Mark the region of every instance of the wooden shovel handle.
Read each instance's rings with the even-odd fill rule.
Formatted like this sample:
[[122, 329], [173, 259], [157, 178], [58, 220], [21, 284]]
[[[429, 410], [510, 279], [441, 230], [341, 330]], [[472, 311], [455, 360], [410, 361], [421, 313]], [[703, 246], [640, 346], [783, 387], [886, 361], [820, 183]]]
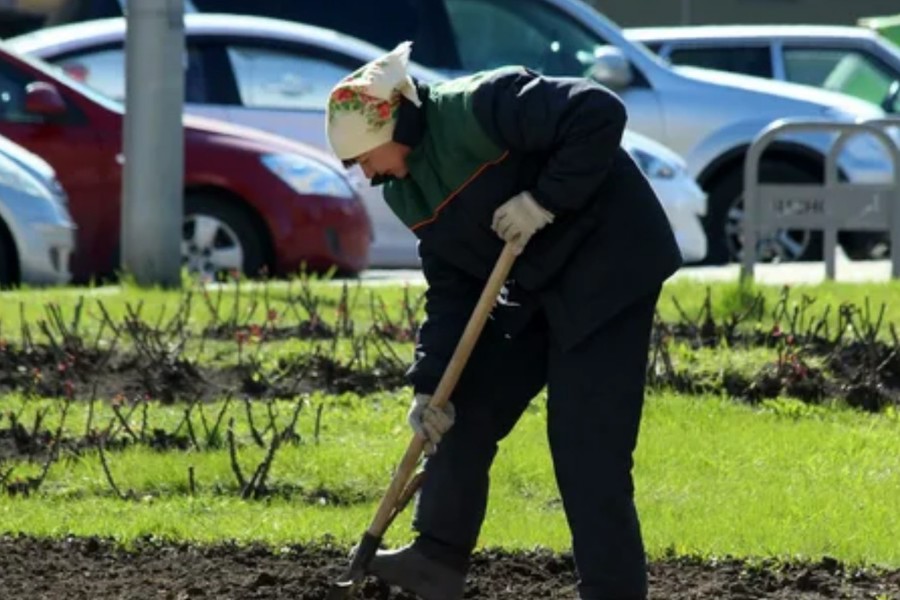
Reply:
[[[501, 290], [516, 259], [515, 247], [507, 242], [501, 253], [434, 393], [429, 405], [439, 408], [447, 404]], [[410, 442], [404, 455], [381, 502], [374, 518], [368, 529], [368, 533], [374, 536], [381, 537], [390, 522], [395, 505], [415, 470], [424, 448], [425, 439], [416, 433]]]

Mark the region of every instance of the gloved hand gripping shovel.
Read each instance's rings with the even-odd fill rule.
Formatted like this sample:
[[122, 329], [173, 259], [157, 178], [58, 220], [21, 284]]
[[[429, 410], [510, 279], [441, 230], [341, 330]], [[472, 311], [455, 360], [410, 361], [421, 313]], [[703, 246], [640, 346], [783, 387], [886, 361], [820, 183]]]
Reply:
[[[339, 581], [333, 585], [327, 596], [328, 600], [342, 600], [349, 597], [354, 587], [364, 578], [368, 565], [375, 554], [385, 531], [410, 500], [421, 483], [422, 473], [412, 477], [424, 449], [425, 439], [416, 433], [410, 442], [370, 525], [362, 537], [349, 566]], [[516, 248], [507, 242], [498, 259], [430, 402], [431, 406], [441, 408], [447, 403], [475, 345], [516, 258]]]

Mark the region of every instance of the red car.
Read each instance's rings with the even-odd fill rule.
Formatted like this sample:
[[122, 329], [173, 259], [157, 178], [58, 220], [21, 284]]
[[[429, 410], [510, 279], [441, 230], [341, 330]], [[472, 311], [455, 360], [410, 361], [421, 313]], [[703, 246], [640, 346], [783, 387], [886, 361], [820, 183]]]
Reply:
[[[185, 198], [185, 216], [182, 238], [183, 263], [192, 271], [211, 277], [236, 268], [251, 276], [265, 268], [272, 275], [296, 273], [303, 265], [314, 271], [334, 267], [343, 272], [355, 273], [366, 267], [372, 231], [368, 213], [336, 160], [311, 147], [276, 136], [207, 119], [185, 116]], [[122, 139], [124, 107], [106, 99], [44, 63], [8, 52], [0, 43], [0, 134], [38, 154], [54, 167], [69, 198], [69, 209], [78, 228], [76, 250], [71, 262], [74, 282], [107, 277], [119, 268], [120, 207], [123, 172]]]

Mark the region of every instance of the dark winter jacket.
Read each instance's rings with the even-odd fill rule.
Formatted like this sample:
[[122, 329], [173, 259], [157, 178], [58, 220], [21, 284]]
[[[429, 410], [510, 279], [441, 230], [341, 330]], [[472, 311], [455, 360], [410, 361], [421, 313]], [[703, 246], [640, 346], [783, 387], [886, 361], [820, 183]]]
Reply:
[[394, 139], [413, 148], [408, 158], [409, 177], [385, 182], [385, 198], [395, 213], [416, 233], [426, 281], [426, 321], [420, 330], [415, 363], [409, 374], [417, 392], [432, 393], [504, 244], [490, 228], [494, 209], [521, 191], [530, 190], [536, 201], [555, 215], [555, 221], [538, 232], [515, 262], [504, 300], [517, 306], [493, 311], [512, 336], [539, 310], [543, 310], [556, 341], [564, 348], [571, 348], [623, 308], [660, 285], [681, 265], [681, 256], [668, 221], [650, 185], [620, 144], [627, 112], [616, 95], [588, 79], [543, 77], [525, 68], [509, 67], [418, 88], [422, 108], [405, 101], [400, 109]]

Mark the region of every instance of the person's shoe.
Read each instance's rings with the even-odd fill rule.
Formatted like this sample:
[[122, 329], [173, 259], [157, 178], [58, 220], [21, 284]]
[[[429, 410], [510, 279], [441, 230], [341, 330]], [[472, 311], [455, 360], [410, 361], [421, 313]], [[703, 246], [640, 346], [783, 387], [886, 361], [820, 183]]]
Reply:
[[389, 584], [398, 586], [406, 591], [416, 594], [424, 600], [459, 600], [463, 598], [465, 583], [465, 574], [427, 556], [410, 545], [401, 549], [389, 551], [379, 550], [369, 563], [369, 573]]

